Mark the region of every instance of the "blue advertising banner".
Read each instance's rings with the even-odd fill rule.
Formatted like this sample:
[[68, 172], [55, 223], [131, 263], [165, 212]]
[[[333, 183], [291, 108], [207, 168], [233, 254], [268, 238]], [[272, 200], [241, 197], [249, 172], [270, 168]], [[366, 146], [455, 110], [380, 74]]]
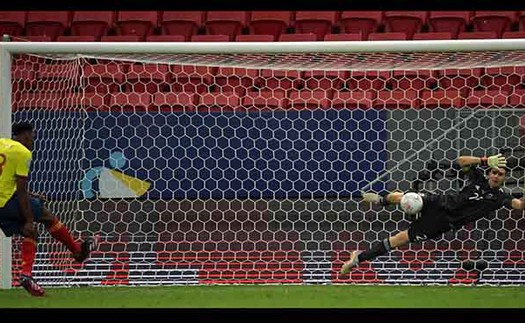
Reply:
[[[64, 114], [59, 112], [47, 112], [17, 113], [16, 119], [29, 118], [36, 121], [38, 139], [34, 156], [32, 181], [36, 187], [32, 189], [53, 195], [70, 198], [96, 198], [142, 197], [154, 199], [193, 198], [279, 198], [350, 197], [384, 172], [388, 155], [386, 149], [387, 132], [386, 125], [387, 112], [379, 110], [307, 110], [303, 111], [278, 111], [254, 113], [164, 113], [160, 112], [122, 113], [101, 112]], [[384, 190], [384, 182], [377, 182], [371, 188], [376, 191]]]

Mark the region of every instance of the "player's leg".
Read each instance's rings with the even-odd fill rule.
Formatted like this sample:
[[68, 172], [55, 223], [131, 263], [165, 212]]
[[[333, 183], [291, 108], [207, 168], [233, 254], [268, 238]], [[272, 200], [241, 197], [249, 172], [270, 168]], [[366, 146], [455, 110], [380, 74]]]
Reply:
[[42, 208], [42, 215], [39, 222], [43, 224], [52, 237], [64, 244], [73, 254], [81, 252], [81, 248], [80, 243], [75, 241], [67, 227], [55, 216], [46, 208]]
[[[408, 243], [408, 234], [406, 230], [398, 233], [398, 234], [374, 243], [371, 248], [363, 252], [357, 251], [353, 251], [349, 260], [344, 263], [341, 269], [341, 274], [346, 274], [353, 268], [357, 266], [359, 262], [369, 260], [389, 252], [392, 248], [399, 247], [407, 243]], [[363, 193], [362, 197], [363, 201], [377, 205], [382, 205], [384, 206], [399, 203], [404, 194], [401, 192], [393, 192], [382, 195], [375, 193]]]
[[75, 241], [67, 227], [54, 215], [53, 215], [49, 209], [42, 207], [42, 215], [39, 220], [39, 222], [43, 223], [48, 231], [54, 238], [62, 243], [70, 250], [75, 261], [82, 262], [89, 257], [90, 253], [97, 248], [97, 240], [93, 237], [88, 238], [83, 242], [81, 244]]
[[352, 268], [356, 267], [360, 262], [371, 260], [377, 257], [385, 254], [389, 252], [393, 249], [398, 248], [405, 245], [409, 243], [409, 239], [408, 230], [404, 230], [390, 237], [377, 242], [373, 243], [371, 248], [362, 252], [358, 251], [353, 251], [349, 260], [344, 263], [341, 269], [341, 274], [345, 274], [349, 272]]
[[[24, 221], [21, 216], [19, 201], [16, 195], [14, 195], [3, 208], [0, 208], [0, 226], [6, 236], [21, 235], [23, 236], [21, 250], [22, 266], [19, 281], [20, 285], [26, 289], [30, 293], [34, 296], [44, 296], [44, 291], [36, 282], [32, 275], [32, 270], [36, 254], [37, 244], [37, 235], [24, 236], [22, 232]], [[40, 204], [30, 202], [31, 207], [34, 217], [34, 221], [37, 222], [40, 214]]]
[[[401, 247], [412, 242], [419, 242], [435, 238], [439, 235], [450, 230], [451, 228], [443, 210], [439, 205], [436, 198], [430, 198], [425, 203], [420, 217], [410, 224], [408, 230], [402, 231], [391, 237], [373, 243], [371, 248], [363, 252], [355, 251], [352, 254], [350, 260], [344, 263], [341, 272], [343, 274], [348, 273], [352, 268], [357, 266], [359, 262], [371, 260], [389, 252], [393, 249]], [[396, 196], [392, 201], [398, 200]]]

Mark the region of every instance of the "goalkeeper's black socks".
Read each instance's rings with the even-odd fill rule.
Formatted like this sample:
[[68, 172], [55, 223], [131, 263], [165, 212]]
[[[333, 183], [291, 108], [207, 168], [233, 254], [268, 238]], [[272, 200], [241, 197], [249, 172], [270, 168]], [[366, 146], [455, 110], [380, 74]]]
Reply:
[[359, 254], [358, 257], [359, 262], [363, 261], [367, 261], [375, 258], [384, 254], [385, 254], [391, 250], [391, 247], [389, 242], [389, 238], [385, 238], [385, 239], [373, 243], [371, 248]]

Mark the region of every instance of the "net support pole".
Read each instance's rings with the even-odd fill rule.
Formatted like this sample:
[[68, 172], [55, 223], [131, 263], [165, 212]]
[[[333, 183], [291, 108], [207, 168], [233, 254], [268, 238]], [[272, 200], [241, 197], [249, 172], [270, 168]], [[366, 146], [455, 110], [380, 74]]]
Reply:
[[[9, 52], [0, 46], [0, 138], [8, 137], [10, 139], [12, 118], [11, 110], [11, 56]], [[11, 288], [12, 282], [12, 243], [11, 238], [5, 236], [0, 228], [0, 289], [7, 289]]]

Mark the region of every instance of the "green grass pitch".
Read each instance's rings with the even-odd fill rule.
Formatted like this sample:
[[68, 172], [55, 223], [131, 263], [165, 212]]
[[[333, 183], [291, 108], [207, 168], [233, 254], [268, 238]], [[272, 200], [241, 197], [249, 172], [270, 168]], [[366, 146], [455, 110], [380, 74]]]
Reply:
[[38, 298], [30, 296], [24, 289], [0, 290], [0, 308], [17, 308], [21, 307], [42, 308], [525, 308], [525, 287], [460, 286], [382, 286], [336, 285], [242, 285], [234, 286], [216, 285], [210, 286], [109, 287], [47, 288], [45, 297]]

